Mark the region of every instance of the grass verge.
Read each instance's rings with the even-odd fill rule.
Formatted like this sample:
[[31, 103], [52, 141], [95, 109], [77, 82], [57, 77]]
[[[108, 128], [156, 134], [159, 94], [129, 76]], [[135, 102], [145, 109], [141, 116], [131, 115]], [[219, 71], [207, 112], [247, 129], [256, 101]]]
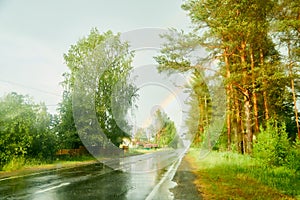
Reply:
[[[37, 172], [39, 171], [43, 171], [55, 169], [75, 167], [84, 165], [88, 165], [97, 162], [97, 160], [101, 159], [105, 160], [107, 158], [102, 158], [102, 157], [97, 159], [90, 155], [85, 155], [81, 156], [74, 156], [76, 157], [68, 156], [63, 156], [59, 157], [54, 161], [42, 161], [38, 159], [26, 159], [23, 157], [18, 157], [12, 158], [10, 162], [3, 166], [2, 169], [0, 167], [0, 179], [12, 176], [24, 175]], [[125, 157], [139, 155], [154, 152], [158, 150], [133, 149], [131, 149], [123, 154]]]
[[27, 160], [23, 158], [15, 158], [10, 162], [2, 168], [2, 171], [0, 171], [0, 179], [10, 177], [29, 174], [48, 170], [65, 168], [91, 164], [96, 162], [95, 158], [91, 156], [81, 156], [79, 157], [69, 158], [61, 160], [51, 161], [42, 161], [34, 159], [31, 159]]
[[200, 192], [201, 192], [204, 199], [265, 199], [263, 200], [272, 199], [272, 200], [279, 199], [300, 199], [300, 174], [292, 170], [281, 167], [279, 168], [264, 166], [254, 159], [246, 155], [241, 155], [233, 153], [228, 153], [212, 152], [204, 159], [198, 159], [199, 151], [198, 149], [191, 149], [186, 158], [193, 168], [197, 178], [194, 182]]

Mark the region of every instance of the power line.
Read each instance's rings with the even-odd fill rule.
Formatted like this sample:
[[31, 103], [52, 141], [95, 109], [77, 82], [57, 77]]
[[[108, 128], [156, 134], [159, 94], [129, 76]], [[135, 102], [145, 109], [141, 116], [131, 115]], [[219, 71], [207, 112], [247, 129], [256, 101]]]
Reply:
[[8, 83], [9, 84], [24, 88], [33, 90], [43, 93], [48, 94], [54, 96], [60, 97], [62, 96], [55, 93], [47, 91], [37, 88], [29, 86], [14, 82], [5, 80], [1, 80], [0, 78], [0, 82]]

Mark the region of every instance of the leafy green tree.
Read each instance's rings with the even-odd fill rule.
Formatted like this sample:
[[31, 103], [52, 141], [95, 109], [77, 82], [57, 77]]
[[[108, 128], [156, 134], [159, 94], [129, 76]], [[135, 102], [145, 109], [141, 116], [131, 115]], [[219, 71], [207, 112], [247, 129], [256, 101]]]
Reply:
[[147, 137], [145, 129], [141, 128], [139, 128], [135, 134], [134, 137], [136, 140], [137, 141], [147, 141]]
[[[272, 117], [286, 122], [291, 120], [292, 98], [289, 98], [289, 82], [283, 65], [280, 61], [280, 55], [276, 48], [275, 42], [271, 36], [270, 22], [275, 21], [273, 8], [278, 2], [269, 0], [262, 2], [257, 0], [245, 1], [241, 1], [231, 0], [227, 1], [209, 0], [189, 0], [184, 2], [182, 8], [188, 12], [194, 27], [193, 32], [188, 34], [172, 30], [169, 34], [164, 36], [168, 41], [162, 48], [161, 55], [156, 58], [159, 64], [159, 69], [163, 71], [171, 71], [183, 72], [196, 69], [201, 71], [210, 70], [204, 62], [218, 62], [218, 68], [214, 69], [218, 75], [223, 77], [226, 90], [226, 108], [227, 112], [226, 117], [226, 132], [228, 150], [232, 149], [230, 144], [234, 141], [239, 152], [244, 152], [251, 153], [254, 135], [258, 134], [260, 125], [266, 125], [268, 120]], [[198, 58], [196, 63], [190, 59], [191, 52], [195, 51], [197, 45], [206, 48], [208, 55], [206, 58]], [[201, 129], [201, 115], [199, 115], [199, 129]], [[201, 101], [199, 101], [199, 112], [201, 112]], [[199, 138], [201, 134], [197, 136]]]
[[32, 106], [32, 102], [29, 98], [22, 95], [18, 95], [17, 93], [12, 93], [7, 95], [1, 99], [0, 108], [1, 117], [0, 120], [1, 127], [0, 132], [0, 143], [1, 153], [0, 158], [1, 164], [8, 162], [12, 157], [17, 156], [24, 156], [28, 153], [28, 149], [31, 147], [32, 141], [31, 131], [33, 130], [35, 121], [35, 114]]
[[[176, 124], [172, 121], [170, 119], [165, 112], [164, 112], [159, 109], [155, 112], [154, 119], [155, 141], [160, 147], [170, 146], [171, 142], [176, 138], [177, 133], [175, 125]], [[176, 146], [174, 143], [172, 146]]]
[[285, 47], [287, 54], [283, 57], [285, 57], [286, 70], [288, 71], [289, 78], [291, 91], [291, 95], [293, 100], [294, 118], [297, 130], [296, 131], [298, 134], [298, 139], [300, 139], [300, 133], [299, 116], [297, 104], [297, 92], [295, 87], [295, 83], [299, 77], [300, 47], [299, 43], [300, 37], [300, 13], [299, 0], [293, 1], [295, 0], [286, 0], [282, 1], [279, 1], [274, 10], [276, 11], [274, 17], [275, 15], [274, 25], [275, 29], [274, 32], [277, 38], [280, 42], [281, 46]]
[[[63, 56], [71, 72], [65, 75], [65, 83], [69, 89], [68, 91], [71, 95], [75, 95], [89, 96], [92, 102], [82, 102], [77, 105], [72, 104], [72, 107], [77, 106], [75, 115], [84, 116], [78, 124], [81, 128], [81, 133], [84, 138], [86, 136], [93, 140], [97, 139], [97, 132], [100, 130], [91, 130], [89, 123], [99, 123], [101, 128], [107, 139], [117, 146], [122, 142], [122, 137], [127, 136], [130, 127], [125, 120], [128, 109], [131, 107], [136, 96], [136, 87], [129, 82], [129, 76], [132, 69], [131, 65], [133, 54], [129, 51], [128, 44], [120, 42], [119, 35], [115, 35], [110, 31], [102, 34], [96, 29], [92, 29], [88, 36], [79, 40], [76, 44], [71, 46], [67, 54]], [[66, 116], [66, 124], [71, 127], [72, 136], [75, 129], [73, 124], [68, 124], [73, 122], [70, 115], [71, 111], [68, 111], [68, 116]], [[99, 142], [106, 140], [105, 138], [98, 138]], [[95, 112], [97, 119], [92, 118]], [[80, 86], [75, 84], [80, 82]], [[68, 109], [72, 108], [68, 105]], [[95, 109], [88, 108], [89, 106]], [[90, 141], [92, 146], [93, 141]]]
[[44, 103], [43, 103], [39, 105], [36, 105], [35, 114], [35, 120], [34, 129], [31, 133], [32, 137], [32, 144], [28, 151], [28, 156], [32, 158], [35, 158], [41, 160], [53, 160], [55, 156], [55, 154], [58, 149], [58, 138], [55, 132], [53, 131], [55, 130], [52, 123], [53, 119], [53, 116], [47, 112], [47, 109]]
[[[193, 142], [192, 144], [196, 146], [200, 146], [203, 141], [202, 139], [210, 123], [211, 119], [211, 99], [207, 84], [204, 80], [204, 75], [201, 71], [195, 70], [192, 77], [191, 82], [191, 92], [189, 105], [190, 105], [189, 115], [186, 121], [186, 124], [189, 130], [189, 134], [193, 138]], [[209, 135], [207, 135], [209, 141]]]
[[287, 155], [286, 160], [287, 162], [284, 164], [289, 168], [295, 170], [296, 172], [300, 172], [300, 140], [298, 139], [296, 139]]
[[[193, 144], [199, 147], [204, 132], [208, 125], [210, 120], [211, 104], [211, 98], [208, 90], [207, 81], [208, 77], [206, 77], [204, 73], [204, 69], [211, 69], [205, 65], [202, 65], [202, 62], [197, 56], [196, 59], [193, 51], [197, 51], [199, 43], [199, 37], [193, 33], [186, 34], [183, 32], [171, 28], [169, 33], [162, 36], [166, 39], [166, 43], [164, 44], [160, 55], [155, 58], [159, 64], [158, 68], [159, 72], [176, 73], [191, 73], [191, 86], [187, 86], [187, 89], [190, 93], [190, 101], [189, 103], [190, 107], [189, 116], [186, 120], [186, 124], [189, 130], [188, 133], [189, 137], [193, 139]], [[197, 61], [195, 64], [195, 59]]]
[[291, 146], [289, 142], [288, 135], [285, 128], [285, 125], [278, 125], [278, 123], [274, 120], [270, 120], [264, 130], [263, 127], [260, 133], [257, 138], [257, 142], [254, 143], [254, 150], [253, 154], [256, 158], [260, 159], [268, 165], [282, 166], [286, 163], [289, 152], [291, 148]]
[[56, 136], [51, 127], [51, 116], [47, 111], [45, 104], [36, 104], [27, 96], [21, 95], [13, 92], [5, 96], [0, 99], [0, 150], [0, 165], [3, 165], [7, 163], [12, 159], [19, 157], [26, 158], [44, 159], [44, 160], [53, 158], [56, 148]]
[[63, 99], [61, 103], [60, 104], [58, 111], [59, 111], [59, 116], [56, 123], [55, 128], [58, 134], [59, 142], [58, 140], [59, 148], [62, 149], [71, 149], [78, 148], [83, 145], [81, 140], [78, 134], [76, 129], [73, 115], [72, 102], [72, 98], [71, 94], [67, 91], [65, 91], [63, 95]]

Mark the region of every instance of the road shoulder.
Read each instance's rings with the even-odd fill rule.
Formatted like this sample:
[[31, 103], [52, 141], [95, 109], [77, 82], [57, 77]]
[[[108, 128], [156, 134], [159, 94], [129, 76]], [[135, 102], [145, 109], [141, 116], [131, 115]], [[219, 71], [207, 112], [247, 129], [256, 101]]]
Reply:
[[176, 186], [170, 190], [174, 195], [174, 199], [177, 200], [187, 200], [185, 199], [193, 200], [197, 200], [202, 199], [201, 195], [196, 186], [194, 182], [197, 178], [193, 171], [195, 171], [194, 170], [190, 164], [187, 156], [185, 156], [182, 160], [181, 164], [180, 164], [174, 177], [172, 181], [176, 182], [178, 186]]

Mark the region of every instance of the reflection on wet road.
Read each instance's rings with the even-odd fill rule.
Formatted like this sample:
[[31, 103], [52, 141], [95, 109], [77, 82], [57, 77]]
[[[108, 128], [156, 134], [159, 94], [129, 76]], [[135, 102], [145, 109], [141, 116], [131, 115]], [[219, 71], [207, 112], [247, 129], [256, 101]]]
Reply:
[[[100, 163], [68, 169], [53, 170], [39, 174], [15, 178], [0, 180], [0, 199], [34, 199], [38, 200], [47, 199], [60, 200], [69, 199], [73, 200], [78, 199], [118, 199], [122, 200], [129, 199], [146, 199], [153, 190], [161, 181], [160, 181], [166, 174], [182, 154], [182, 151], [168, 151], [127, 158], [117, 159], [108, 161], [105, 165]], [[162, 193], [161, 195], [167, 195]]]

